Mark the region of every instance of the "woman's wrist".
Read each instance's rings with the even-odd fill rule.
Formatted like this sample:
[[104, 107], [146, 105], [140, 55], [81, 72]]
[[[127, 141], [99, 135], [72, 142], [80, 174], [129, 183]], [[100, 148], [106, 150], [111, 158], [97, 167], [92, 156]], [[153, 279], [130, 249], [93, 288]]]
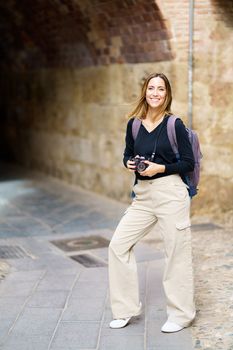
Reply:
[[160, 168], [159, 173], [164, 173], [166, 168], [165, 165], [160, 165]]

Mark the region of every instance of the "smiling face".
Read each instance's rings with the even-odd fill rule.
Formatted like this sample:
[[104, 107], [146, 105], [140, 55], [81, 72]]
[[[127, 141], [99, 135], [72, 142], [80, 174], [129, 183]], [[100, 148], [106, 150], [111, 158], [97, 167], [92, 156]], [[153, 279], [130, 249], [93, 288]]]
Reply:
[[150, 78], [146, 91], [146, 101], [148, 105], [149, 108], [151, 108], [155, 109], [162, 106], [164, 104], [166, 97], [167, 92], [166, 89], [165, 83], [163, 79], [159, 77], [155, 77], [151, 79]]

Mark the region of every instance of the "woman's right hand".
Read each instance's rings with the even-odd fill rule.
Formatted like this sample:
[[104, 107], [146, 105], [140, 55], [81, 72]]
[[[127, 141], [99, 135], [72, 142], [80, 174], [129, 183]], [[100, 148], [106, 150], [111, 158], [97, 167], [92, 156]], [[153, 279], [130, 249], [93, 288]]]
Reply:
[[129, 159], [126, 164], [128, 169], [130, 170], [128, 171], [134, 172], [136, 167], [135, 164], [135, 162], [134, 161]]

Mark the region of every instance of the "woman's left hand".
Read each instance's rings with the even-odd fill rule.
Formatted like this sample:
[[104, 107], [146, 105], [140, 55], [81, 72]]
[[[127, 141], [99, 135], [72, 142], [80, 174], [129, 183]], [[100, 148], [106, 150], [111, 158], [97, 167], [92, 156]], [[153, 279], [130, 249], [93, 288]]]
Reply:
[[148, 161], [149, 160], [146, 160], [143, 162], [149, 165], [144, 171], [140, 172], [140, 175], [145, 176], [151, 177], [157, 174], [157, 173], [161, 173], [165, 172], [165, 165], [163, 165]]

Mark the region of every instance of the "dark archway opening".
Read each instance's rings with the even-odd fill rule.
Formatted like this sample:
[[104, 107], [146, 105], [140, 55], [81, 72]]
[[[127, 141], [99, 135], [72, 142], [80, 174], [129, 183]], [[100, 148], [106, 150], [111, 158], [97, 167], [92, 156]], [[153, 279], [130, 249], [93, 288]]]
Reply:
[[[1, 96], [0, 109], [1, 125], [0, 158], [12, 158], [10, 143], [14, 140], [14, 145], [18, 142], [16, 131], [18, 127], [26, 124], [31, 115], [25, 115], [28, 102], [35, 94], [40, 97], [43, 105], [43, 100], [50, 92], [39, 91], [32, 86], [39, 84], [28, 83], [28, 71], [33, 76], [33, 72], [40, 70], [79, 69], [86, 67], [93, 67], [114, 64], [134, 64], [148, 62], [170, 61], [173, 57], [169, 42], [170, 35], [166, 27], [166, 22], [163, 18], [159, 9], [154, 0], [88, 0], [84, 1], [60, 0], [36, 0], [32, 3], [27, 0], [13, 1], [3, 2], [0, 6], [0, 31], [2, 39], [0, 43], [0, 92]], [[8, 124], [8, 132], [6, 135], [4, 125]], [[14, 125], [9, 137], [9, 130], [11, 130], [11, 124]]]

